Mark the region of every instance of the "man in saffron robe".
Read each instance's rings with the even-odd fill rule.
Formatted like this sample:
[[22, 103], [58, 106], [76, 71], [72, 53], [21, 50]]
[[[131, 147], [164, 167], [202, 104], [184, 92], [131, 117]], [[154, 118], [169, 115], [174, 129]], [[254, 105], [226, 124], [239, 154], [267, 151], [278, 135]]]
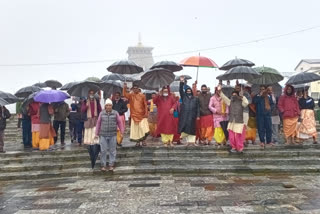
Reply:
[[128, 93], [127, 90], [127, 85], [125, 82], [123, 90], [123, 95], [128, 99], [130, 106], [130, 115], [131, 119], [130, 130], [130, 140], [134, 142], [136, 142], [136, 146], [146, 146], [145, 140], [149, 134], [149, 126], [147, 118], [148, 118], [148, 108], [145, 95], [141, 93], [137, 85], [133, 85], [133, 93]]
[[173, 114], [174, 110], [176, 107], [176, 103], [175, 99], [170, 93], [168, 88], [164, 87], [160, 93], [161, 94], [154, 97], [153, 96], [153, 101], [157, 106], [158, 110], [157, 121], [157, 129], [156, 131], [157, 135], [161, 135], [162, 142], [163, 142], [166, 147], [168, 145], [173, 146], [172, 142], [173, 142], [174, 135], [177, 131], [177, 127], [175, 123], [174, 115]]

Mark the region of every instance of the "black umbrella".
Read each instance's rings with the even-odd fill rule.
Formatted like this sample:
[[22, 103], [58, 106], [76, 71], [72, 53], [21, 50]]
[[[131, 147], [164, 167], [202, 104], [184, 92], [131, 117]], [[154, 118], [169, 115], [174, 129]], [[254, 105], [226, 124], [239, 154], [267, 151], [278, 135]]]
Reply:
[[161, 61], [156, 63], [149, 69], [160, 68], [164, 68], [172, 71], [173, 72], [179, 71], [183, 69], [183, 67], [175, 62], [171, 61]]
[[2, 98], [0, 98], [0, 106], [4, 106], [9, 104], [7, 101]]
[[100, 87], [101, 89], [104, 93], [104, 97], [105, 99], [109, 97], [113, 94], [117, 92], [121, 93], [123, 87], [121, 83], [113, 81], [106, 81], [102, 83], [100, 83]]
[[229, 137], [228, 132], [228, 128], [227, 130], [228, 125], [228, 121], [222, 121], [221, 120], [220, 125], [223, 130], [226, 140], [227, 142], [228, 139], [228, 135]]
[[139, 66], [134, 62], [129, 60], [122, 60], [114, 63], [107, 68], [107, 70], [113, 73], [124, 74], [132, 74], [139, 73], [143, 72], [143, 68]]
[[72, 96], [83, 97], [87, 97], [90, 90], [94, 90], [92, 91], [96, 92], [100, 90], [100, 86], [99, 83], [90, 81], [81, 81], [74, 85], [68, 90], [66, 91]]
[[255, 65], [254, 63], [248, 60], [236, 58], [234, 59], [233, 59], [227, 62], [218, 69], [223, 70], [228, 70], [235, 67], [240, 66], [247, 66], [251, 67]]
[[133, 82], [133, 85], [137, 85], [139, 88], [147, 90], [157, 90], [160, 89], [155, 86], [151, 87], [145, 86], [143, 82], [141, 80], [137, 80]]
[[114, 81], [118, 80], [121, 81], [125, 81], [126, 79], [127, 78], [123, 75], [115, 73], [111, 73], [113, 74], [106, 75], [101, 78], [102, 81]]
[[311, 82], [318, 81], [320, 80], [320, 76], [318, 74], [310, 72], [302, 72], [300, 73], [290, 77], [288, 81], [287, 80], [286, 85], [293, 85], [309, 83]]
[[179, 92], [180, 86], [180, 81], [174, 81], [174, 82], [170, 84], [170, 91], [173, 92]]
[[222, 75], [217, 76], [217, 79], [220, 80], [226, 80], [243, 79], [249, 81], [253, 79], [261, 77], [261, 74], [256, 71], [252, 68], [247, 66], [238, 66], [229, 70], [225, 73]]
[[94, 169], [95, 164], [97, 159], [100, 152], [100, 144], [96, 144], [92, 145], [89, 145], [88, 147], [88, 151], [90, 156], [91, 164], [92, 169]]
[[73, 86], [79, 83], [80, 82], [71, 82], [69, 83], [68, 83], [64, 85], [59, 89], [61, 90], [68, 90]]
[[174, 75], [170, 70], [162, 68], [154, 68], [156, 69], [151, 69], [141, 76], [141, 82], [147, 87], [153, 87], [158, 88], [158, 89], [171, 84], [174, 80], [175, 76]]
[[43, 89], [37, 86], [26, 86], [28, 87], [24, 87], [18, 90], [15, 94], [16, 97], [22, 98], [26, 98], [31, 94], [35, 92], [37, 92]]
[[19, 101], [18, 97], [17, 97], [14, 95], [13, 94], [1, 91], [0, 92], [0, 98], [4, 99], [6, 101], [10, 104], [11, 104], [15, 103]]
[[41, 82], [33, 84], [33, 86], [36, 86], [42, 88], [49, 87], [45, 84], [47, 83], [39, 83]]
[[183, 76], [184, 76], [184, 79], [187, 80], [192, 79], [192, 77], [188, 75], [178, 75], [180, 76], [175, 76], [174, 82], [175, 81], [180, 81], [180, 77]]
[[48, 87], [53, 88], [51, 89], [56, 89], [62, 87], [62, 85], [59, 81], [55, 80], [49, 80], [45, 81], [45, 83], [47, 86]]

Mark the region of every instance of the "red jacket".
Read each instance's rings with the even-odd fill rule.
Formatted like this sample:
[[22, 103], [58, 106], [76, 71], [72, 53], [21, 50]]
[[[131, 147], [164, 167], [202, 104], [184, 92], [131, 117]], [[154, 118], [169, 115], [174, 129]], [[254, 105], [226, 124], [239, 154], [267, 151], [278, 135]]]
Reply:
[[293, 95], [289, 96], [285, 94], [284, 94], [280, 96], [278, 103], [278, 108], [281, 113], [282, 113], [282, 117], [285, 119], [286, 118], [291, 118], [298, 117], [300, 114], [300, 110], [297, 98]]
[[40, 124], [40, 117], [39, 113], [40, 103], [38, 102], [32, 102], [29, 106], [29, 112], [28, 112], [31, 118], [32, 124]]

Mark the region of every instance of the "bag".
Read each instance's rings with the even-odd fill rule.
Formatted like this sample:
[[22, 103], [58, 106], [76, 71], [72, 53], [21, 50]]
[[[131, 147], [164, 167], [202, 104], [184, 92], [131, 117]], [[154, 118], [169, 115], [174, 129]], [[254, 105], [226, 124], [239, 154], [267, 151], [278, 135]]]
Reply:
[[179, 112], [178, 111], [174, 111], [173, 114], [174, 118], [178, 118], [179, 116]]

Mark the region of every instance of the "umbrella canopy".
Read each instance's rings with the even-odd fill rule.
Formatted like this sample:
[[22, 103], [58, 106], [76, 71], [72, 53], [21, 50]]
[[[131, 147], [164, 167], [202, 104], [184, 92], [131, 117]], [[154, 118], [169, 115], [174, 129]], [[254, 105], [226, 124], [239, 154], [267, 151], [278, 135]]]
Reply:
[[45, 81], [46, 86], [52, 88], [52, 89], [56, 89], [62, 87], [62, 85], [59, 81], [55, 80], [49, 80]]
[[175, 76], [174, 82], [175, 81], [180, 81], [180, 77], [183, 76], [184, 76], [184, 79], [187, 80], [192, 79], [192, 77], [188, 75], [178, 75], [180, 76]]
[[35, 92], [41, 91], [42, 89], [42, 88], [35, 86], [26, 86], [28, 87], [24, 87], [18, 90], [15, 94], [16, 97], [22, 98], [26, 98], [31, 94]]
[[218, 69], [223, 70], [228, 70], [235, 67], [240, 66], [247, 66], [251, 67], [255, 65], [254, 63], [248, 60], [238, 58], [234, 58], [236, 59], [233, 59], [227, 62]]
[[261, 74], [256, 71], [252, 68], [247, 66], [238, 66], [229, 70], [225, 73], [222, 75], [217, 76], [217, 79], [222, 80], [226, 80], [243, 79], [249, 81], [253, 79], [261, 77]]
[[19, 101], [18, 97], [17, 97], [14, 95], [13, 94], [1, 91], [0, 92], [0, 98], [4, 99], [4, 100], [10, 104], [11, 104], [15, 103]]
[[123, 75], [115, 73], [111, 73], [113, 74], [106, 75], [101, 78], [102, 81], [114, 81], [118, 80], [121, 81], [125, 81], [126, 79], [127, 78]]
[[33, 84], [33, 86], [36, 86], [42, 88], [49, 87], [45, 84], [47, 83], [39, 83], [41, 82]]
[[309, 90], [310, 86], [306, 84], [301, 84], [297, 85], [292, 85], [296, 91]]
[[48, 103], [61, 102], [69, 98], [70, 98], [70, 96], [64, 92], [59, 90], [44, 90], [40, 91], [35, 95], [33, 99], [37, 102]]
[[101, 89], [104, 93], [104, 97], [105, 99], [110, 97], [113, 94], [117, 92], [122, 93], [122, 88], [123, 88], [122, 84], [118, 82], [112, 81], [108, 80], [110, 81], [105, 81], [102, 83], [100, 83], [100, 87]]
[[144, 84], [141, 80], [137, 80], [133, 82], [133, 85], [136, 85], [140, 88], [146, 90], [158, 90], [159, 88], [155, 86], [151, 87], [149, 87], [145, 85]]
[[96, 77], [89, 77], [84, 80], [87, 81], [88, 81], [100, 83], [103, 82], [100, 78]]
[[147, 71], [143, 76], [142, 74], [141, 81], [145, 86], [149, 87], [153, 87], [160, 88], [164, 86], [170, 85], [174, 80], [175, 76], [170, 70], [162, 68], [157, 68]]
[[180, 82], [181, 81], [175, 81], [171, 83], [170, 86], [170, 91], [173, 92], [179, 92]]
[[[275, 96], [277, 97], [281, 96], [282, 92], [282, 86], [278, 83], [277, 83], [270, 85], [272, 88], [272, 90]], [[253, 84], [251, 87], [251, 92], [253, 92], [255, 94], [259, 94], [260, 92], [260, 85], [258, 84]]]
[[143, 68], [139, 66], [134, 62], [129, 60], [122, 60], [114, 63], [107, 68], [107, 70], [113, 73], [124, 74], [134, 74], [143, 72]]
[[90, 156], [91, 164], [92, 169], [94, 169], [95, 164], [97, 159], [100, 152], [100, 144], [96, 144], [92, 145], [89, 145], [88, 147], [88, 151]]
[[2, 98], [0, 98], [0, 106], [4, 106], [9, 104], [7, 101]]
[[71, 82], [67, 83], [60, 88], [60, 90], [68, 90], [74, 85], [80, 83], [78, 82]]
[[92, 91], [96, 92], [100, 90], [100, 86], [99, 83], [91, 81], [81, 81], [74, 85], [68, 90], [66, 91], [72, 96], [83, 97], [87, 97], [90, 90], [94, 90]]
[[320, 76], [318, 74], [310, 72], [302, 72], [300, 73], [290, 77], [288, 81], [287, 80], [286, 85], [290, 84], [291, 85], [295, 85], [308, 83], [320, 80]]
[[262, 76], [258, 78], [254, 79], [253, 78], [250, 82], [254, 84], [265, 85], [269, 85], [274, 84], [283, 80], [284, 78], [278, 71], [272, 68], [268, 67], [267, 67], [261, 66], [263, 67], [255, 67], [254, 70], [255, 70], [261, 74]]
[[173, 72], [179, 71], [183, 69], [183, 67], [175, 62], [171, 61], [162, 61], [155, 63], [150, 69], [158, 68], [162, 68], [170, 70]]
[[202, 56], [190, 56], [192, 57], [188, 57], [181, 61], [180, 64], [183, 66], [200, 67], [204, 67], [217, 68], [218, 66], [212, 59]]

